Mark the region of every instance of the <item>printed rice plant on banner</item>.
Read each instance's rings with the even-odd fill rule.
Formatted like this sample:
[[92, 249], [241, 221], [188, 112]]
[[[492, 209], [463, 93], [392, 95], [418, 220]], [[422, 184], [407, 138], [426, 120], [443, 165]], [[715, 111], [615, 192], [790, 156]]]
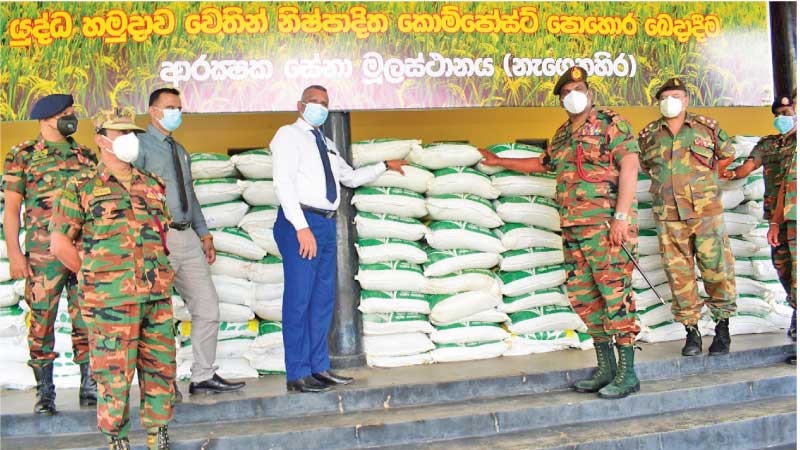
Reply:
[[599, 105], [652, 105], [654, 90], [670, 76], [683, 76], [695, 106], [767, 105], [773, 96], [767, 2], [412, 2], [275, 2], [3, 2], [0, 6], [1, 31], [0, 120], [25, 120], [38, 97], [55, 92], [75, 93], [79, 113], [86, 114], [114, 105], [130, 105], [144, 113], [149, 92], [158, 87], [175, 86], [184, 93], [187, 112], [293, 111], [301, 89], [312, 83], [329, 87], [334, 109], [348, 110], [558, 105], [551, 91], [558, 76], [576, 64], [586, 68]]

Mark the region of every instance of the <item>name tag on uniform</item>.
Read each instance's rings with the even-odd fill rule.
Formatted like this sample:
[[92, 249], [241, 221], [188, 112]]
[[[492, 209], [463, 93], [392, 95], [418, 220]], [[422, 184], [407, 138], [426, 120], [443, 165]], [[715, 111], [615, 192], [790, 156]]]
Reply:
[[111, 189], [108, 187], [97, 187], [92, 191], [92, 195], [96, 197], [100, 197], [111, 194]]

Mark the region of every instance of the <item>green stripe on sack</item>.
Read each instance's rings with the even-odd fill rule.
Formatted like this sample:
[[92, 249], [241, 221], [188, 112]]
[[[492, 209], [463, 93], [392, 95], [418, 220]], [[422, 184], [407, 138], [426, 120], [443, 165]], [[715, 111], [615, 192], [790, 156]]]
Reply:
[[278, 333], [282, 332], [282, 323], [278, 322], [265, 320], [261, 320], [258, 325], [258, 335], [261, 336], [274, 333]]
[[435, 177], [442, 177], [452, 175], [466, 174], [480, 177], [489, 180], [489, 177], [485, 174], [469, 167], [451, 167], [435, 170], [433, 173]]
[[417, 242], [414, 242], [401, 239], [393, 238], [382, 238], [378, 239], [374, 238], [368, 239], [360, 239], [357, 241], [357, 245], [364, 248], [371, 247], [375, 247], [379, 246], [392, 244], [405, 245], [413, 247], [420, 250], [424, 250], [423, 249], [422, 245]]
[[560, 331], [554, 330], [548, 331], [541, 331], [529, 334], [517, 335], [517, 337], [522, 338], [527, 340], [538, 341], [552, 341], [569, 338], [575, 332], [571, 330], [564, 330]]
[[190, 156], [192, 163], [198, 162], [217, 161], [228, 161], [230, 158], [226, 155], [218, 153], [192, 153]]
[[0, 317], [20, 316], [24, 314], [24, 310], [17, 305], [10, 305], [12, 306], [4, 307], [0, 308]]
[[538, 276], [557, 271], [564, 271], [564, 265], [560, 264], [541, 266], [536, 268], [509, 272], [500, 272], [499, 275], [502, 281], [507, 284], [516, 281], [534, 276]]
[[252, 241], [252, 238], [243, 230], [239, 228], [231, 227], [225, 227], [225, 228], [214, 230], [213, 233], [223, 233], [235, 236], [241, 238], [249, 240], [247, 241]]
[[570, 307], [562, 306], [551, 305], [547, 306], [537, 307], [513, 313], [508, 316], [511, 318], [512, 323], [517, 323], [550, 315], [567, 313], [568, 314], [574, 314], [574, 311]]
[[559, 205], [552, 199], [546, 197], [538, 196], [510, 196], [506, 197], [500, 197], [497, 201], [501, 204], [536, 204], [551, 207], [557, 209], [559, 208]]
[[231, 184], [235, 185], [239, 179], [233, 178], [212, 178], [210, 179], [206, 179], [194, 180], [193, 183], [194, 186], [212, 185], [217, 184]]
[[453, 258], [470, 255], [478, 254], [482, 254], [483, 252], [467, 249], [439, 250], [430, 247], [427, 249], [428, 261], [426, 267], [436, 263]]
[[[219, 206], [232, 205], [237, 205], [242, 204], [247, 205], [246, 203], [240, 200], [234, 200], [232, 201], [222, 202], [206, 204], [201, 206], [202, 209], [210, 208]], [[254, 212], [254, 210], [259, 207], [254, 207], [249, 209], [249, 212]]]
[[530, 293], [523, 294], [518, 296], [503, 296], [503, 302], [507, 304], [511, 304], [524, 299], [530, 298], [531, 296], [552, 294], [563, 294], [563, 290], [559, 287], [555, 287], [535, 291]]
[[562, 251], [558, 249], [549, 248], [543, 247], [534, 247], [530, 248], [526, 248], [524, 249], [507, 251], [502, 253], [503, 258], [507, 258], [531, 254], [546, 253], [562, 253]]
[[424, 200], [423, 196], [417, 193], [407, 189], [394, 187], [361, 187], [355, 190], [354, 195], [371, 196], [369, 195], [375, 196], [386, 195], [401, 196]]
[[423, 225], [423, 223], [417, 219], [409, 218], [402, 217], [389, 214], [378, 214], [360, 211], [358, 211], [357, 216], [372, 220], [391, 221], [411, 225]]
[[404, 261], [392, 261], [390, 262], [371, 264], [359, 264], [359, 270], [370, 271], [396, 271], [394, 270], [408, 271], [422, 274], [422, 270], [418, 265], [409, 263]]
[[454, 200], [462, 200], [475, 202], [480, 204], [494, 211], [494, 208], [491, 202], [481, 197], [471, 194], [440, 194], [436, 195], [429, 196], [429, 199]]
[[271, 152], [269, 148], [265, 148], [261, 149], [258, 149], [250, 150], [239, 153], [238, 154], [238, 155], [243, 156], [271, 156]]
[[492, 237], [497, 240], [497, 236], [489, 229], [465, 222], [457, 221], [434, 221], [429, 224], [430, 231], [459, 230], [463, 230]]
[[441, 326], [434, 326], [438, 330], [448, 330], [462, 328], [487, 327], [491, 327], [503, 329], [501, 325], [497, 323], [485, 322], [462, 322], [453, 324]]
[[437, 348], [473, 348], [500, 343], [504, 341], [487, 341], [485, 342], [475, 342], [456, 344], [435, 344]]
[[496, 178], [515, 177], [522, 177], [536, 179], [542, 179], [555, 180], [556, 178], [555, 174], [549, 173], [543, 173], [529, 174], [517, 172], [515, 171], [505, 170], [492, 175]]
[[360, 297], [362, 301], [366, 299], [393, 301], [398, 300], [406, 300], [427, 301], [426, 295], [421, 293], [408, 291], [380, 291], [362, 290]]
[[415, 322], [428, 322], [428, 316], [426, 315], [415, 313], [402, 313], [397, 312], [393, 313], [367, 314], [362, 314], [363, 321], [371, 323], [392, 323]]
[[444, 279], [456, 277], [461, 276], [467, 274], [478, 274], [486, 276], [495, 279], [496, 277], [495, 273], [489, 270], [485, 269], [465, 269], [453, 273], [441, 276], [435, 277], [430, 277], [430, 279]]
[[497, 154], [502, 152], [512, 150], [529, 152], [537, 154], [530, 157], [534, 157], [537, 155], [542, 153], [544, 151], [538, 147], [525, 144], [517, 143], [501, 143], [499, 144], [494, 144], [487, 147], [487, 150], [493, 153]]

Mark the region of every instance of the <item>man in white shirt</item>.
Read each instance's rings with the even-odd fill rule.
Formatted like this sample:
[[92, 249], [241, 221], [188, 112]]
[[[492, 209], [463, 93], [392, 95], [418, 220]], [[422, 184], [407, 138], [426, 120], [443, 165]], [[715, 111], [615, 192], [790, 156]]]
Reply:
[[274, 236], [282, 256], [284, 273], [283, 327], [287, 388], [290, 392], [321, 392], [329, 390], [331, 386], [350, 383], [353, 379], [331, 374], [327, 340], [335, 302], [335, 292], [337, 243], [335, 214], [340, 202], [339, 184], [354, 188], [376, 179], [388, 169], [402, 173], [403, 160], [388, 161], [354, 170], [341, 157], [332, 141], [324, 137], [320, 128], [327, 118], [329, 98], [325, 87], [314, 85], [306, 88], [296, 106], [301, 116], [295, 123], [280, 127], [270, 144], [273, 157], [274, 184], [281, 206], [274, 228]]

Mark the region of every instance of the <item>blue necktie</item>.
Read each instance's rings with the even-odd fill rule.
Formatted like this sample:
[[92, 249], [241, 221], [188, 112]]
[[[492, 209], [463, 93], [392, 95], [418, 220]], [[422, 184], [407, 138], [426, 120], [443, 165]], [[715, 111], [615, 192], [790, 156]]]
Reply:
[[331, 167], [330, 160], [327, 154], [328, 152], [327, 146], [321, 133], [318, 129], [312, 129], [311, 131], [315, 137], [317, 146], [324, 170], [325, 175], [326, 197], [329, 202], [334, 203], [337, 198], [336, 186]]

